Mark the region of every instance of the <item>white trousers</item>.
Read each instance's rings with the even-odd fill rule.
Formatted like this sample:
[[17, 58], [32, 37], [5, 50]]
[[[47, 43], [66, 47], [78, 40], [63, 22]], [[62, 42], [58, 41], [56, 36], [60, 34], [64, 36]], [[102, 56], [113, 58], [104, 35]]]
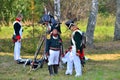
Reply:
[[50, 54], [48, 58], [48, 65], [58, 65], [59, 63], [59, 59], [60, 51], [49, 50], [49, 54]]
[[75, 68], [76, 75], [80, 75], [78, 76], [82, 75], [82, 68], [81, 64], [80, 59], [76, 54], [76, 52], [73, 48], [71, 52], [72, 53], [70, 53], [68, 58], [67, 61], [67, 67], [66, 74], [71, 74], [72, 75], [73, 68], [73, 64], [74, 64], [74, 68]]
[[69, 58], [70, 51], [69, 51], [64, 55], [66, 56], [62, 57], [62, 61], [63, 63], [67, 63], [67, 62]]
[[16, 60], [21, 59], [20, 55], [21, 43], [22, 42], [17, 41], [16, 43], [15, 41], [14, 50], [14, 60]]

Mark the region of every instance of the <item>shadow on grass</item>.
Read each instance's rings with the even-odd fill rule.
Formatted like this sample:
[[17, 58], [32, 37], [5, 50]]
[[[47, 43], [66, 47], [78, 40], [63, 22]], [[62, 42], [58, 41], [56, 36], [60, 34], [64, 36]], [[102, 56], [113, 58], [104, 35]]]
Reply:
[[[29, 54], [34, 54], [36, 49], [38, 45], [39, 39], [39, 37], [35, 37], [37, 38], [28, 38], [22, 39], [21, 53], [22, 54], [28, 53]], [[0, 52], [4, 52], [13, 53], [14, 49], [14, 42], [13, 44], [12, 39], [0, 39]]]
[[[42, 37], [37, 37], [33, 38], [26, 38], [22, 39], [21, 53], [21, 55], [34, 55], [35, 52], [37, 48], [39, 41], [39, 39], [40, 41]], [[14, 42], [13, 44], [12, 39], [6, 38], [8, 39], [0, 39], [0, 52], [9, 53], [13, 53], [14, 51]], [[63, 42], [64, 50], [68, 48], [70, 45], [70, 39], [64, 37], [63, 40]], [[43, 54], [44, 50], [44, 44], [43, 44], [41, 49], [40, 54]]]
[[[94, 43], [95, 47], [94, 45], [94, 48], [88, 48], [88, 46], [85, 50], [85, 54], [107, 54], [120, 53], [120, 49], [119, 51], [120, 47], [120, 43], [119, 45], [120, 41], [110, 41], [112, 42], [108, 42], [100, 43], [102, 42], [98, 43]], [[37, 48], [39, 41], [40, 37], [36, 37], [34, 38], [30, 37], [28, 38], [23, 38], [22, 41], [21, 54], [25, 55], [25, 54], [29, 55], [27, 54], [31, 55], [32, 53], [32, 56], [35, 52]], [[0, 52], [4, 52], [13, 53], [14, 49], [14, 42], [13, 44], [12, 39], [8, 38], [6, 39], [0, 39]], [[68, 36], [66, 37], [62, 36], [63, 42], [64, 52], [68, 47], [69, 49], [70, 43], [70, 37]], [[44, 46], [43, 44], [40, 54], [43, 54], [44, 50]]]

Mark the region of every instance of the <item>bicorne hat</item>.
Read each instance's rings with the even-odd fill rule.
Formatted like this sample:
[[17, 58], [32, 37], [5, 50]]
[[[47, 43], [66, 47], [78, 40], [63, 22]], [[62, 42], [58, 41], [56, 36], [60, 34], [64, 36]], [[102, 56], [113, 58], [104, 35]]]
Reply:
[[74, 20], [70, 20], [65, 23], [65, 25], [70, 29], [73, 25], [74, 27]]
[[42, 21], [45, 22], [49, 22], [50, 20], [50, 16], [48, 14], [44, 14], [42, 18]]

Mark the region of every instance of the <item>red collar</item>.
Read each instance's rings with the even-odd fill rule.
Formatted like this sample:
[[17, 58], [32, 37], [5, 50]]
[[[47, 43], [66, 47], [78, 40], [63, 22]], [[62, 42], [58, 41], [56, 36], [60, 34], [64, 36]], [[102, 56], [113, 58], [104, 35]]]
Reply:
[[17, 19], [15, 20], [20, 22], [20, 19], [19, 18], [15, 18]]
[[59, 35], [57, 34], [52, 34], [52, 36], [57, 37]]

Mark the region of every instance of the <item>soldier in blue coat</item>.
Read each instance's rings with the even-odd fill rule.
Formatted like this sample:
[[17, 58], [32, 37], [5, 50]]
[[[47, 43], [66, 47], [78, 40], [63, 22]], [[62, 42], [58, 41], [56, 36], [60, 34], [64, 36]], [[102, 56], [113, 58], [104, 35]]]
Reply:
[[62, 41], [59, 35], [58, 36], [58, 31], [55, 27], [52, 31], [52, 33], [50, 37], [51, 38], [47, 38], [46, 45], [46, 54], [48, 57], [48, 68], [50, 75], [53, 75], [58, 73], [59, 57], [60, 55], [60, 50], [62, 42]]

